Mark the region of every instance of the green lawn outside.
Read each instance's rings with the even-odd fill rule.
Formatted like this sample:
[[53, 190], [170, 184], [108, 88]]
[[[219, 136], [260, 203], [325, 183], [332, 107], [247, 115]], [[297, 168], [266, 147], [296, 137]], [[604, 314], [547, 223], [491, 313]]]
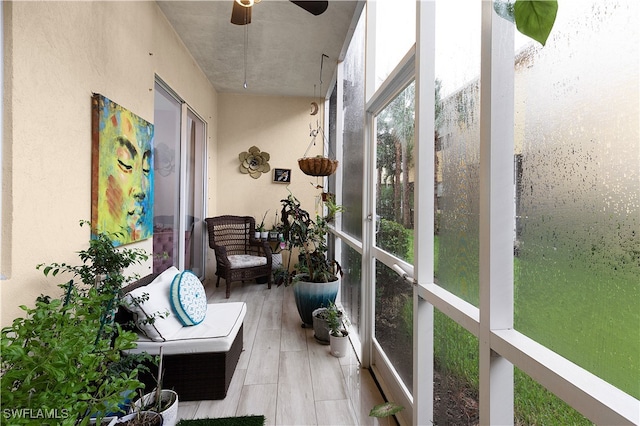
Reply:
[[[637, 309], [638, 287], [633, 285], [633, 276], [628, 276], [629, 280], [617, 285], [600, 279], [604, 272], [594, 272], [593, 268], [570, 268], [571, 262], [559, 262], [556, 268], [516, 258], [514, 264], [515, 290], [515, 324], [518, 329], [625, 391], [635, 397], [640, 398], [640, 340], [637, 336], [640, 329], [640, 314]], [[436, 366], [478, 388], [478, 354], [477, 339], [453, 321], [436, 311], [435, 324], [435, 348]], [[524, 424], [569, 425], [591, 424], [588, 420], [522, 372], [516, 368], [515, 375], [515, 409], [517, 418]], [[439, 269], [440, 243], [436, 235], [434, 267], [437, 276]], [[413, 261], [413, 233], [407, 229], [410, 261]], [[527, 282], [526, 288], [522, 288], [521, 282]], [[583, 285], [569, 285], [565, 283], [580, 283]]]

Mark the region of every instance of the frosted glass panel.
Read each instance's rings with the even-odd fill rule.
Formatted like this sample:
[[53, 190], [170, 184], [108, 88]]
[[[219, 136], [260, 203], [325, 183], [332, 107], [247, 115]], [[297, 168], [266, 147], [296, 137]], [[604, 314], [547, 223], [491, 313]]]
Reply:
[[342, 194], [342, 201], [345, 211], [342, 215], [342, 231], [360, 240], [362, 239], [362, 203], [363, 185], [362, 180], [364, 164], [363, 160], [364, 148], [364, 20], [361, 16], [344, 60], [343, 103], [344, 130], [343, 137], [343, 156], [340, 163], [343, 175]]
[[415, 42], [416, 0], [376, 0], [375, 45], [375, 85], [376, 89], [380, 86], [410, 49]]
[[[334, 86], [327, 103], [329, 104], [327, 117], [328, 119], [328, 126], [325, 133], [326, 142], [328, 142], [328, 151], [330, 158], [334, 158], [339, 160], [336, 155], [337, 155], [337, 100], [338, 100], [337, 93], [337, 86]], [[339, 173], [335, 173], [327, 177], [327, 187], [324, 192], [336, 193], [336, 178]]]
[[442, 84], [442, 96], [447, 97], [465, 87], [471, 82], [476, 81], [479, 77], [480, 72], [481, 8], [482, 2], [473, 0], [437, 0], [436, 5], [436, 61], [435, 65], [436, 77]]
[[[479, 123], [480, 25], [481, 2], [448, 1], [436, 3], [436, 174], [435, 178], [436, 196], [436, 249], [438, 253], [438, 265], [436, 273], [436, 283], [469, 302], [478, 305], [479, 263], [479, 153], [480, 131]], [[464, 14], [458, 13], [461, 8], [465, 10]]]
[[515, 308], [517, 329], [634, 396], [640, 398], [640, 181], [640, 108], [638, 28], [640, 3], [636, 1], [580, 1], [562, 1], [552, 36], [544, 49], [532, 46], [519, 52], [516, 64], [516, 159], [517, 166], [516, 303]]

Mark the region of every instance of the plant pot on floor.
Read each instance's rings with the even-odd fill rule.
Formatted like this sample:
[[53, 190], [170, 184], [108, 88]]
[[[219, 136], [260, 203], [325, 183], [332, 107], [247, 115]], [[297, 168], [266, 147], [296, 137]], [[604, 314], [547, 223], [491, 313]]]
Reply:
[[127, 426], [163, 426], [163, 420], [162, 416], [158, 413], [151, 411], [141, 411], [126, 415], [122, 417], [117, 421], [116, 425]]
[[[314, 310], [312, 314], [313, 320], [314, 337], [318, 343], [326, 345], [330, 345], [329, 333], [330, 335], [330, 328], [329, 323], [327, 317], [327, 308], [322, 307]], [[342, 323], [343, 316], [341, 312], [338, 316], [338, 320]]]
[[[161, 406], [163, 407], [159, 412], [162, 416], [162, 426], [173, 426], [177, 423], [178, 405], [178, 395], [174, 390], [164, 389], [161, 392]], [[134, 401], [134, 407], [138, 408], [142, 407], [143, 410], [148, 410], [159, 411], [155, 408], [149, 408], [154, 406], [153, 400], [155, 396], [154, 392], [143, 395], [141, 400]]]
[[328, 307], [330, 303], [334, 303], [339, 289], [340, 279], [326, 283], [317, 283], [304, 281], [299, 279], [293, 285], [294, 296], [299, 314], [303, 322], [303, 327], [308, 328], [313, 328], [313, 311], [322, 307]]
[[272, 270], [274, 270], [274, 271], [283, 266], [283, 260], [282, 253], [272, 253]]
[[333, 356], [338, 357], [344, 357], [349, 352], [350, 348], [350, 344], [348, 336], [348, 332], [345, 330], [341, 330], [341, 337], [330, 333], [330, 352]]
[[[99, 422], [99, 426], [112, 426], [118, 423], [119, 418], [116, 416], [107, 416], [103, 418], [102, 418], [100, 424]], [[90, 425], [96, 425], [97, 419], [95, 418], [91, 418], [89, 422]]]
[[317, 309], [313, 311], [312, 315], [313, 321], [314, 337], [319, 344], [329, 345], [329, 328], [327, 319], [326, 314], [327, 308], [323, 307]]

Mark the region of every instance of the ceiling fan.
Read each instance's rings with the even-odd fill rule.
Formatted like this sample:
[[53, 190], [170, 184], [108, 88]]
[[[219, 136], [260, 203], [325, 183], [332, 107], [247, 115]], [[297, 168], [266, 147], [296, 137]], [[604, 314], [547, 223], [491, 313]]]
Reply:
[[[244, 25], [251, 23], [251, 14], [253, 5], [260, 2], [260, 0], [234, 0], [233, 5], [231, 19], [231, 24]], [[290, 1], [308, 12], [316, 16], [322, 14], [328, 7], [328, 1], [288, 0]]]

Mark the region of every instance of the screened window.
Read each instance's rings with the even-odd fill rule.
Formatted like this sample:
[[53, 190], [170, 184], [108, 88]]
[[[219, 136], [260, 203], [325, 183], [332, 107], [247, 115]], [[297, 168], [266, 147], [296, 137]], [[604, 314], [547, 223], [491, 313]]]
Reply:
[[342, 117], [344, 121], [343, 140], [343, 155], [341, 159], [342, 187], [342, 203], [346, 210], [342, 217], [342, 231], [361, 241], [362, 237], [362, 208], [364, 163], [363, 159], [364, 145], [364, 80], [362, 76], [364, 75], [365, 33], [364, 19], [360, 19], [353, 36], [343, 63], [343, 88]]
[[[436, 282], [459, 297], [477, 306], [479, 294], [479, 213], [480, 109], [479, 99], [481, 2], [453, 2], [437, 2], [436, 13], [436, 49], [435, 53], [436, 85], [435, 145], [436, 165], [435, 185], [436, 189], [435, 239], [438, 255]], [[463, 15], [459, 11], [462, 6], [466, 10]]]
[[544, 48], [527, 45], [517, 52], [516, 77], [516, 156], [522, 160], [517, 182], [518, 230], [516, 238], [516, 328], [541, 343], [635, 397], [640, 398], [640, 200], [640, 115], [638, 3], [634, 1], [563, 1], [554, 27], [553, 38]]
[[376, 0], [376, 16], [375, 29], [376, 33], [375, 52], [375, 87], [377, 88], [382, 84], [415, 42], [416, 0]]

